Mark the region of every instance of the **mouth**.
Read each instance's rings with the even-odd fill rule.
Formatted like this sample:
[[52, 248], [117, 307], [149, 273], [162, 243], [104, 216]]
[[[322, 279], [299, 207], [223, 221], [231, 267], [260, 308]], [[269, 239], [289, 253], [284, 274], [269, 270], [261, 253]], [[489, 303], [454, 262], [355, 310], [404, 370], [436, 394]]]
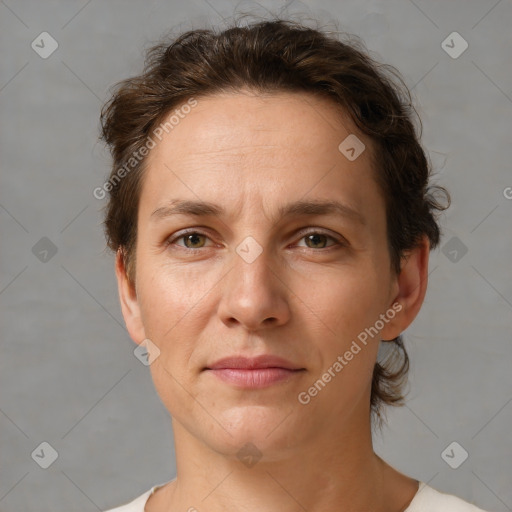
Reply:
[[302, 374], [306, 369], [282, 358], [276, 356], [266, 355], [251, 358], [236, 356], [222, 359], [203, 369], [226, 383], [233, 385], [240, 388], [255, 389], [259, 389], [288, 381]]
[[291, 370], [285, 368], [273, 367], [257, 368], [252, 369], [234, 368], [204, 369], [216, 377], [225, 382], [243, 388], [249, 388], [258, 389], [267, 387], [278, 383], [287, 381], [296, 376], [303, 373], [306, 370], [302, 369]]

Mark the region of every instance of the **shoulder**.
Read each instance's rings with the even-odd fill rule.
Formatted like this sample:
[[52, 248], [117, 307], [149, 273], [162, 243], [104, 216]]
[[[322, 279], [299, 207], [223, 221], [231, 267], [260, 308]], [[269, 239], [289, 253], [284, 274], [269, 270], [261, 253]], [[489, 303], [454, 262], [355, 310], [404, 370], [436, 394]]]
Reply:
[[103, 512], [144, 512], [146, 503], [151, 495], [159, 488], [164, 486], [166, 484], [159, 484], [161, 485], [156, 485], [144, 493], [128, 503], [117, 507], [106, 510]]
[[441, 492], [429, 486], [423, 482], [420, 482], [419, 488], [417, 493], [407, 508], [404, 512], [487, 512], [474, 505], [456, 496]]
[[[456, 496], [441, 492], [429, 486], [423, 482], [420, 482], [418, 491], [409, 505], [404, 512], [488, 512]], [[153, 487], [132, 501], [124, 505], [104, 511], [105, 512], [144, 512], [145, 505], [152, 494], [159, 488], [166, 484], [161, 484]]]

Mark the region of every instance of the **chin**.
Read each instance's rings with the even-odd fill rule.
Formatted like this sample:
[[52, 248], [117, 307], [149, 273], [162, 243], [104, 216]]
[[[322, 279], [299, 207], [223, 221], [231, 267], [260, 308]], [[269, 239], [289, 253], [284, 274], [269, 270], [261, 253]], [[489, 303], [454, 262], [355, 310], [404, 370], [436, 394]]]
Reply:
[[240, 450], [249, 452], [253, 449], [257, 456], [257, 449], [264, 455], [267, 460], [279, 457], [280, 452], [283, 456], [286, 451], [292, 449], [295, 439], [298, 443], [297, 435], [303, 435], [304, 431], [298, 428], [289, 407], [281, 405], [272, 407], [258, 406], [237, 406], [215, 415], [223, 426], [225, 430], [217, 424], [215, 438], [205, 442], [211, 445], [213, 449], [226, 455], [237, 456]]

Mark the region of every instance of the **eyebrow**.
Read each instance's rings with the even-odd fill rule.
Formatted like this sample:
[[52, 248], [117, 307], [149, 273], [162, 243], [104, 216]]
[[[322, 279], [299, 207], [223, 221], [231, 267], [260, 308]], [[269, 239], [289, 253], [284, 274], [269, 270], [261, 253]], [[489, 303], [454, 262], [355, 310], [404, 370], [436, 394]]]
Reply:
[[[335, 200], [324, 201], [316, 200], [299, 200], [279, 207], [278, 214], [280, 218], [296, 216], [314, 216], [334, 214], [350, 219], [361, 225], [366, 225], [366, 219], [357, 211], [347, 205]], [[161, 220], [175, 215], [204, 216], [220, 217], [226, 213], [225, 209], [221, 206], [207, 201], [199, 201], [175, 199], [170, 201], [164, 206], [160, 207], [153, 211], [150, 217], [153, 220]]]

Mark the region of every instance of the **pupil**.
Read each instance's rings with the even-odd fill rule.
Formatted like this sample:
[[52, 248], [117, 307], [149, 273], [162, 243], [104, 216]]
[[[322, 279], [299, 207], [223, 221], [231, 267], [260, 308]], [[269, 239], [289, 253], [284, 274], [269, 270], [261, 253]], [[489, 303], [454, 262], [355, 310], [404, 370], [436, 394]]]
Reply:
[[195, 242], [191, 239], [196, 239], [201, 235], [196, 234], [192, 234], [188, 236], [189, 243], [191, 240], [192, 245], [195, 245]]
[[313, 241], [313, 244], [320, 243], [322, 242], [318, 242], [318, 238], [324, 236], [322, 235], [309, 235], [310, 242], [311, 241]]

